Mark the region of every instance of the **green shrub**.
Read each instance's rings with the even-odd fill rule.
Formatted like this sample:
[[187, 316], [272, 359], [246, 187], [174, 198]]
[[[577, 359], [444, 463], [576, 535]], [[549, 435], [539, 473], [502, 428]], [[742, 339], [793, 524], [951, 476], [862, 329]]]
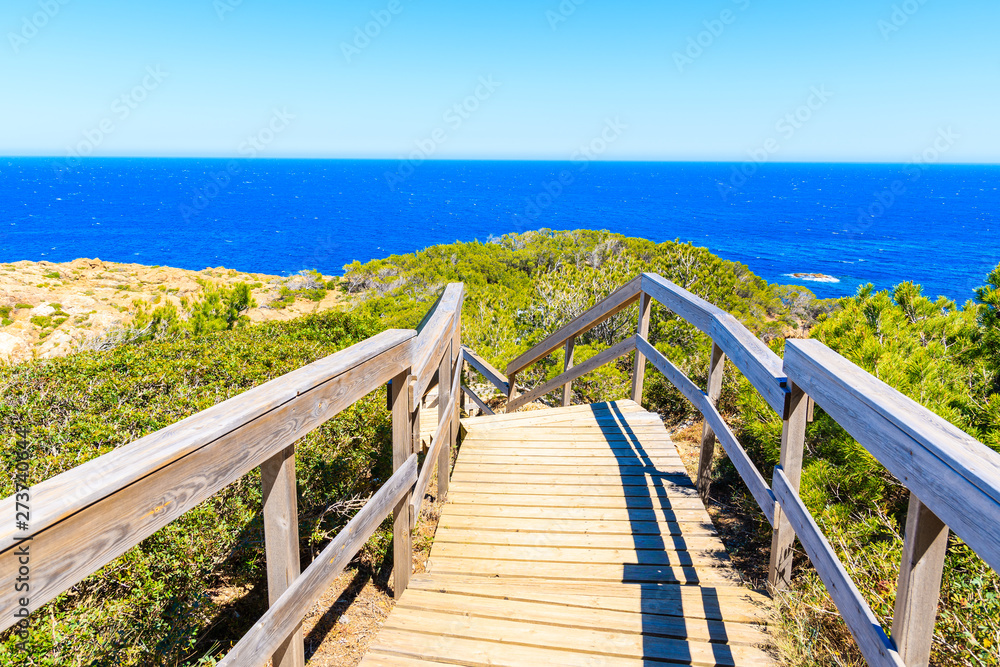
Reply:
[[286, 286], [282, 286], [279, 291], [279, 296], [268, 304], [271, 308], [282, 309], [294, 303], [296, 295], [291, 289]]
[[[31, 455], [29, 479], [34, 484], [377, 333], [374, 322], [348, 314], [328, 312], [295, 320], [121, 347], [104, 353], [80, 353], [56, 359], [0, 367], [5, 400], [0, 403], [0, 457], [5, 467], [13, 463], [16, 430], [25, 430]], [[0, 636], [0, 664], [194, 665], [202, 656], [224, 654], [252, 625], [267, 608], [258, 474], [256, 470], [146, 540], [32, 615], [28, 656], [17, 650], [11, 632]], [[383, 393], [377, 391], [297, 443], [300, 525], [303, 555], [320, 548], [350, 517], [325, 511], [335, 500], [372, 494], [391, 473], [391, 427]], [[368, 557], [382, 558], [386, 536], [381, 533]], [[0, 476], [0, 495], [12, 493], [10, 476]]]
[[[811, 335], [1000, 452], [1000, 267], [991, 273], [975, 302], [960, 308], [946, 299], [926, 299], [917, 285], [902, 282], [892, 293], [863, 288], [854, 298], [819, 301], [804, 287], [768, 285], [741, 265], [712, 256], [708, 250], [679, 243], [656, 244], [605, 232], [541, 230], [498, 238], [489, 243], [459, 243], [431, 247], [417, 253], [345, 265], [344, 285], [357, 311], [378, 316], [387, 327], [414, 327], [448, 281], [464, 281], [467, 297], [463, 307], [463, 341], [500, 368], [642, 271], [654, 271], [734, 315], [780, 354], [787, 334]], [[891, 620], [907, 495], [903, 486], [819, 408], [809, 426], [802, 486], [802, 498], [836, 547], [847, 568], [887, 628]], [[933, 663], [996, 665], [1000, 623], [1000, 577], [954, 538], [946, 566]], [[864, 663], [815, 572], [799, 566], [794, 591], [782, 602], [783, 658], [788, 665], [859, 665]], [[767, 480], [780, 454], [782, 421], [733, 365], [728, 363], [719, 407]], [[649, 336], [659, 350], [699, 386], [705, 386], [711, 341], [694, 327], [654, 303]], [[752, 544], [740, 548], [768, 552], [771, 531], [729, 460], [722, 457], [714, 471], [713, 489], [732, 496], [730, 507], [746, 521]], [[573, 381], [575, 402], [628, 397], [629, 357]], [[699, 418], [691, 404], [658, 373], [647, 371], [643, 406], [658, 411], [668, 424]], [[629, 308], [578, 338], [576, 363], [635, 332], [636, 308]], [[557, 376], [563, 370], [561, 349], [518, 374], [518, 381], [531, 388]], [[560, 398], [558, 390], [547, 397], [551, 404]]]
[[61, 279], [61, 275], [58, 271], [54, 271], [49, 273], [44, 274], [45, 279], [46, 278], [55, 279]]
[[327, 291], [325, 288], [316, 288], [310, 289], [298, 290], [296, 293], [306, 299], [315, 302], [320, 302], [326, 297]]
[[[840, 300], [840, 308], [815, 327], [812, 335], [870, 373], [1000, 452], [1000, 401], [988, 370], [991, 362], [989, 300], [994, 294], [986, 287], [978, 292], [982, 305], [970, 302], [961, 310], [949, 299], [927, 299], [918, 285], [904, 281], [891, 292], [862, 287], [856, 296]], [[890, 629], [908, 496], [903, 485], [818, 406], [814, 422], [808, 426], [801, 495], [886, 630]], [[1000, 635], [1000, 577], [953, 535], [946, 561], [932, 665], [997, 665], [996, 641]], [[864, 664], [821, 583], [810, 568], [801, 568], [792, 591], [782, 598], [783, 657], [788, 665], [823, 665]], [[780, 454], [781, 419], [762, 402], [747, 380], [740, 380], [737, 436], [768, 480]], [[730, 487], [743, 487], [730, 463], [722, 461], [716, 471]], [[770, 537], [766, 525], [761, 525], [760, 540], [762, 549]]]

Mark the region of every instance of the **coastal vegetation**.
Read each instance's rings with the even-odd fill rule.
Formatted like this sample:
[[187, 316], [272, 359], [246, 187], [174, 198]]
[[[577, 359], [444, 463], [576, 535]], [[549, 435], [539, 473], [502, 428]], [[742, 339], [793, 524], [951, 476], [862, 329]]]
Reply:
[[[1000, 452], [1000, 266], [989, 275], [974, 300], [961, 305], [944, 298], [928, 299], [918, 285], [903, 281], [891, 292], [862, 287], [854, 297], [818, 301], [807, 288], [769, 285], [738, 264], [721, 260], [704, 249], [678, 243], [659, 244], [600, 232], [540, 232], [498, 238], [487, 244], [453, 244], [346, 267], [345, 284], [365, 298], [357, 308], [393, 326], [413, 326], [444, 282], [464, 279], [469, 294], [463, 315], [463, 340], [499, 368], [640, 272], [654, 271], [736, 316], [780, 355], [785, 337], [812, 337]], [[905, 488], [820, 408], [808, 428], [802, 497], [887, 630], [891, 623], [908, 497]], [[1000, 640], [1000, 577], [953, 535], [946, 564], [933, 656], [937, 665], [997, 665]], [[819, 578], [800, 553], [795, 588], [782, 598], [780, 646], [782, 660], [789, 665], [865, 665]], [[780, 454], [781, 421], [745, 378], [729, 365], [719, 407], [767, 480]], [[762, 585], [771, 531], [730, 463], [721, 457], [714, 467], [713, 495], [725, 500], [722, 509], [744, 526], [732, 545], [748, 579]], [[702, 387], [706, 384], [709, 338], [661, 307], [653, 306], [649, 338], [662, 353]], [[573, 383], [574, 400], [582, 403], [626, 397], [631, 365], [627, 357]], [[695, 410], [657, 373], [647, 375], [643, 406], [658, 412], [668, 424], [683, 425], [695, 417]], [[634, 306], [586, 334], [575, 349], [576, 364], [634, 332], [637, 315]], [[562, 371], [561, 350], [519, 376], [519, 383], [534, 387]]]
[[[454, 243], [344, 267], [342, 310], [248, 327], [245, 312], [253, 304], [251, 285], [205, 283], [200, 299], [141, 306], [131, 327], [143, 335], [121, 338], [102, 351], [0, 367], [6, 397], [0, 408], [0, 457], [11, 457], [14, 439], [24, 434], [33, 453], [32, 481], [43, 480], [250, 388], [391, 327], [416, 327], [448, 281], [465, 282], [462, 341], [499, 368], [643, 271], [656, 272], [736, 316], [780, 355], [788, 337], [813, 337], [1000, 452], [1000, 266], [987, 277], [975, 300], [962, 304], [923, 295], [920, 287], [903, 281], [891, 292], [864, 287], [850, 298], [820, 301], [805, 287], [770, 285], [740, 264], [719, 259], [707, 249], [677, 242], [657, 243], [604, 232], [542, 230], [469, 243]], [[259, 478], [255, 472], [206, 502], [40, 610], [33, 621], [29, 645], [33, 664], [209, 664], [237, 640], [266, 607]], [[808, 430], [801, 496], [886, 628], [891, 624], [907, 497], [905, 488], [819, 408]], [[331, 509], [346, 499], [367, 497], [392, 470], [386, 398], [376, 392], [304, 440], [297, 462], [302, 553], [316, 552], [351, 516]], [[933, 658], [937, 665], [996, 665], [1000, 632], [1000, 577], [954, 536], [946, 565]], [[790, 665], [864, 665], [821, 582], [800, 554], [793, 590], [782, 596], [778, 640], [782, 661]], [[713, 471], [714, 508], [739, 526], [722, 532], [746, 579], [760, 585], [771, 531], [728, 460], [719, 457]], [[719, 407], [766, 478], [770, 478], [780, 450], [781, 420], [730, 363]], [[710, 341], [695, 328], [660, 306], [653, 306], [650, 341], [698, 384], [706, 381]], [[573, 382], [575, 403], [627, 397], [631, 368], [628, 357]], [[649, 373], [643, 401], [672, 427], [689, 427], [697, 412], [659, 373]], [[581, 336], [574, 355], [577, 364], [634, 332], [637, 314], [633, 306]], [[518, 383], [534, 387], [562, 371], [561, 351], [519, 375]], [[364, 556], [376, 563], [385, 558], [390, 532], [382, 530]], [[0, 665], [22, 664], [9, 634], [0, 638]], [[318, 278], [316, 284], [287, 286], [288, 293], [339, 288]]]
[[[0, 368], [5, 400], [0, 405], [0, 434], [4, 467], [11, 470], [16, 440], [23, 438], [30, 450], [30, 481], [41, 481], [377, 333], [377, 322], [351, 314], [331, 311], [290, 321], [179, 335], [165, 333], [162, 340], [121, 345], [105, 352], [87, 352]], [[253, 472], [202, 504], [59, 597], [34, 615], [25, 655], [10, 632], [0, 637], [0, 665], [194, 665], [226, 651], [266, 609], [259, 472]], [[369, 496], [391, 472], [390, 426], [382, 395], [375, 392], [303, 439], [297, 448], [300, 524], [304, 552], [315, 551], [349, 520], [336, 501]], [[392, 532], [384, 530], [370, 543], [368, 557], [380, 561]], [[0, 495], [12, 494], [11, 477], [0, 478]], [[230, 313], [223, 297], [219, 310]]]

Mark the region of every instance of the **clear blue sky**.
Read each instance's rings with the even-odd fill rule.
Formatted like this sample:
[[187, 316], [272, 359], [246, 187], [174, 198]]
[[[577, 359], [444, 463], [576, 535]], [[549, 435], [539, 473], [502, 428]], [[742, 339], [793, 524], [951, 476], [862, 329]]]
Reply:
[[[566, 159], [601, 135], [607, 120], [617, 118], [627, 126], [599, 157], [609, 160], [742, 160], [774, 139], [772, 160], [905, 162], [932, 145], [942, 127], [959, 135], [940, 159], [946, 162], [1000, 162], [1000, 1], [980, 0], [908, 0], [892, 25], [894, 0], [814, 0], [791, 2], [747, 0], [616, 2], [605, 0], [561, 1], [376, 0], [320, 2], [245, 0], [112, 1], [108, 0], [6, 0], [0, 14], [0, 155], [60, 155], [108, 127], [93, 155], [232, 156], [247, 154], [247, 136], [272, 139], [256, 153], [268, 157], [402, 157], [440, 128], [433, 157]], [[371, 20], [373, 10], [392, 17], [375, 38], [348, 59], [343, 48]], [[445, 113], [476, 91], [481, 76], [501, 84], [463, 118]], [[813, 87], [833, 93], [795, 127], [778, 123], [808, 101]], [[705, 28], [706, 20], [719, 34], [702, 33], [703, 50], [679, 66], [676, 59]], [[124, 118], [122, 97], [145, 80], [149, 87]], [[145, 72], [158, 66], [169, 75], [158, 85]], [[275, 108], [296, 116], [274, 123]], [[39, 16], [47, 2], [52, 16]]]

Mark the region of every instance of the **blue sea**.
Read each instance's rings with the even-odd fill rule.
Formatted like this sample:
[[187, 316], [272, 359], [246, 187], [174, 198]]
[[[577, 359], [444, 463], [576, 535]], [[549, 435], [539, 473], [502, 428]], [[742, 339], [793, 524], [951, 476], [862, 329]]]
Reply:
[[[533, 229], [603, 229], [658, 241], [678, 239], [707, 247], [722, 257], [743, 263], [770, 283], [807, 284], [820, 298], [850, 295], [864, 282], [886, 289], [907, 279], [922, 284], [927, 295], [943, 295], [963, 303], [1000, 259], [1000, 166], [599, 162], [432, 161], [417, 164], [371, 160], [82, 159], [4, 158], [0, 160], [0, 261], [41, 260], [60, 262], [82, 257], [195, 269], [220, 266], [246, 271], [285, 275], [308, 269], [339, 275], [346, 263], [411, 252], [438, 243], [478, 240]], [[806, 282], [788, 276], [797, 272], [828, 274], [839, 282]]]

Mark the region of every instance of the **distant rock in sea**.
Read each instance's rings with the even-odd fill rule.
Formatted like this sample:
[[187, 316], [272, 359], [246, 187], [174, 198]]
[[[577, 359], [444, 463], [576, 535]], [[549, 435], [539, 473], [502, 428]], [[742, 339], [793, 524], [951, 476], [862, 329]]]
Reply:
[[839, 279], [833, 276], [819, 273], [792, 273], [790, 274], [784, 274], [785, 276], [807, 281], [826, 283], [840, 283]]

